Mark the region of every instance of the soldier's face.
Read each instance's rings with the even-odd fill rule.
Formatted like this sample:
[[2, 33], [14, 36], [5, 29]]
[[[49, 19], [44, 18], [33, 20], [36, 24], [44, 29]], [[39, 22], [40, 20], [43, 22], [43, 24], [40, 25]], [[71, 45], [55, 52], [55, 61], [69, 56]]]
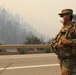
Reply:
[[64, 20], [64, 22], [67, 21], [71, 20], [70, 19], [70, 15], [66, 14], [61, 15], [59, 16], [62, 17]]

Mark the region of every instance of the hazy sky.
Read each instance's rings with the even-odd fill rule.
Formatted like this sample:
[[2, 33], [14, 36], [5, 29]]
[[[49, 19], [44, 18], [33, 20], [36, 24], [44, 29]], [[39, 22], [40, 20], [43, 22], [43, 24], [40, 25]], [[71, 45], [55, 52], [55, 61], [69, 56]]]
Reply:
[[47, 35], [50, 37], [54, 37], [58, 32], [60, 29], [62, 25], [59, 21], [59, 19], [58, 12], [59, 14], [61, 10], [66, 8], [70, 8], [73, 9], [75, 15], [76, 11], [76, 0], [0, 0], [0, 7], [3, 7], [10, 11], [11, 13], [16, 14], [18, 13], [20, 16], [24, 18], [24, 20], [36, 29], [37, 29], [37, 31]]

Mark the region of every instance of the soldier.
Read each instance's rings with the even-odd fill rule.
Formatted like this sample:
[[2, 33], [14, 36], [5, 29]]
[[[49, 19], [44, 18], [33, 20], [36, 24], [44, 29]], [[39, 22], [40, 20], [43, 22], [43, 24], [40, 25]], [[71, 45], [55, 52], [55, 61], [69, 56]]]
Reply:
[[76, 24], [75, 26], [72, 22], [73, 14], [73, 10], [71, 9], [64, 9], [60, 12], [62, 13], [57, 14], [60, 16], [60, 21], [63, 25], [63, 26], [58, 34], [51, 45], [52, 46], [52, 50], [57, 54], [60, 65], [61, 71], [61, 75], [76, 75]]

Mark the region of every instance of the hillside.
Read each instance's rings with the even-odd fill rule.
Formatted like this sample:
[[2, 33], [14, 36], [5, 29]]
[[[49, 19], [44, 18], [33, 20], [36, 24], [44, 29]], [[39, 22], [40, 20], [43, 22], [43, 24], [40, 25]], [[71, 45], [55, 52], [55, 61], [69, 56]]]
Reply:
[[35, 29], [31, 26], [25, 22], [24, 23], [18, 14], [15, 15], [15, 16], [7, 11], [4, 7], [3, 9], [0, 9], [0, 42], [4, 44], [17, 44], [24, 43], [26, 41], [26, 37], [29, 36], [35, 35], [36, 36], [45, 41], [48, 40], [47, 37], [39, 32], [35, 31], [37, 30]]

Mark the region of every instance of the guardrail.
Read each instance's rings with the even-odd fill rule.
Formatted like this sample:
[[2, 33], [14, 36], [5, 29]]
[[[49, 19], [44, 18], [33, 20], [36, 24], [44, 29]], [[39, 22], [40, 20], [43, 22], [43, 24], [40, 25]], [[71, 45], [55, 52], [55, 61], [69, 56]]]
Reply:
[[50, 44], [26, 44], [28, 45], [24, 44], [9, 44], [7, 45], [0, 45], [0, 49], [11, 49], [24, 48], [49, 48], [50, 46]]

